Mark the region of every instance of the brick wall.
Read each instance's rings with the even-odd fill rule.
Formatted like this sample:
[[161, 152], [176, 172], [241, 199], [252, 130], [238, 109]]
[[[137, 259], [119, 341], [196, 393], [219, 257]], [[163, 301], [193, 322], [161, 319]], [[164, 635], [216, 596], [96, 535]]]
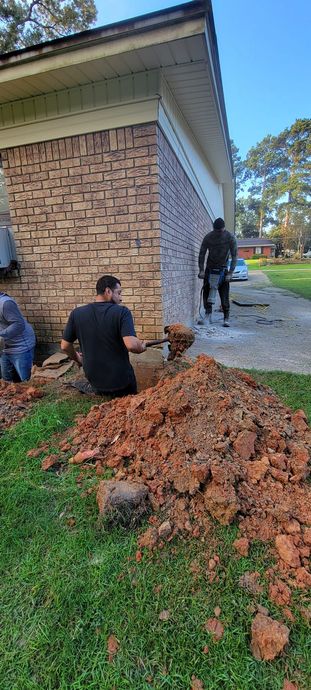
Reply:
[[255, 255], [259, 258], [262, 256], [266, 257], [270, 257], [274, 256], [274, 247], [270, 247], [266, 246], [265, 247], [261, 247], [261, 251], [258, 255], [255, 251], [255, 246], [251, 247], [239, 247], [238, 250], [238, 256], [245, 259], [250, 259]]
[[1, 152], [5, 174], [14, 233], [21, 269], [21, 279], [11, 278], [0, 283], [0, 288], [16, 298], [24, 313], [34, 326], [39, 342], [58, 342], [70, 311], [74, 306], [93, 300], [96, 278], [106, 273], [120, 277], [124, 292], [124, 302], [134, 313], [137, 334], [146, 338], [158, 337], [162, 334], [163, 322], [161, 298], [159, 197], [157, 155], [157, 125], [152, 123], [144, 126], [136, 126], [78, 136], [13, 148]]
[[158, 129], [159, 180], [160, 196], [161, 252], [161, 264], [163, 299], [163, 315], [165, 324], [178, 321], [190, 324], [197, 314], [199, 299], [199, 292], [203, 283], [197, 279], [198, 269], [198, 258], [201, 242], [206, 233], [212, 230], [212, 222], [206, 210], [166, 139], [160, 129]]

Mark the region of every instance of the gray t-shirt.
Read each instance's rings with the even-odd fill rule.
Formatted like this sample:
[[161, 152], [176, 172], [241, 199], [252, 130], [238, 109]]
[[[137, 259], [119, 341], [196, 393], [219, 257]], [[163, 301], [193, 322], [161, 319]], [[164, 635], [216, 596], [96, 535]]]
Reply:
[[5, 293], [0, 292], [0, 336], [4, 341], [4, 347], [3, 352], [7, 354], [17, 354], [22, 353], [31, 349], [35, 346], [36, 341], [34, 332], [32, 327], [24, 317], [14, 299]]

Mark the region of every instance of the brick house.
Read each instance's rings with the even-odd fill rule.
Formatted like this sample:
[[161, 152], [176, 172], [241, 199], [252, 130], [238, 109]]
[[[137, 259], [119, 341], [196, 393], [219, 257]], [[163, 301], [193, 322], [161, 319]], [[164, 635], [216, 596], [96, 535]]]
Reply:
[[249, 259], [255, 256], [261, 257], [261, 256], [270, 258], [275, 256], [275, 251], [276, 247], [275, 243], [271, 240], [266, 238], [243, 238], [237, 240], [238, 248], [238, 256], [245, 259]]
[[197, 261], [200, 244], [216, 216], [224, 216], [228, 228], [234, 228], [234, 194], [231, 155], [211, 3], [200, 0], [124, 22], [84, 32], [0, 56], [0, 151], [21, 275], [2, 280], [0, 288], [15, 297], [35, 329], [40, 343], [58, 343], [69, 312], [74, 306], [93, 300], [96, 279], [106, 272], [121, 278], [125, 304], [133, 311], [138, 335], [145, 338], [161, 337], [165, 323], [176, 321], [190, 323], [195, 315], [200, 285], [197, 276]]

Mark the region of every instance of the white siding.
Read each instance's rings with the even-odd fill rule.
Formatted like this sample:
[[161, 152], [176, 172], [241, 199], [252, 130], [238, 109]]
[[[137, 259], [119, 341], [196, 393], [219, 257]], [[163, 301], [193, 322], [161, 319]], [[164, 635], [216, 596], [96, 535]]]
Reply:
[[220, 216], [224, 217], [224, 205], [222, 184], [218, 182], [209, 165], [188, 124], [185, 120], [164, 78], [162, 78], [161, 85], [161, 100], [159, 103], [159, 108], [158, 121], [161, 128], [171, 145], [180, 162], [187, 174], [200, 198], [212, 219]]

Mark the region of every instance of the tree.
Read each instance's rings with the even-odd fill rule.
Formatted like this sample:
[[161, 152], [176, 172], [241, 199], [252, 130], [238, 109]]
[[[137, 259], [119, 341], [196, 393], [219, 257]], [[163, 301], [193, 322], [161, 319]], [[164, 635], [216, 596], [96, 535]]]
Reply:
[[235, 145], [233, 140], [230, 140], [232, 157], [233, 167], [234, 171], [235, 187], [236, 194], [239, 194], [242, 190], [243, 185], [245, 177], [245, 169], [244, 164], [239, 154], [239, 150]]
[[275, 186], [278, 198], [277, 213], [279, 222], [280, 232], [285, 241], [293, 243], [297, 253], [302, 254], [304, 250], [304, 245], [311, 232], [311, 201], [310, 184], [311, 162], [311, 119], [297, 119], [291, 127], [284, 130], [277, 138], [277, 146], [282, 152], [285, 163], [277, 178]]
[[286, 164], [286, 157], [283, 149], [277, 137], [268, 135], [248, 152], [245, 162], [246, 174], [246, 178], [249, 182], [249, 193], [259, 201], [258, 230], [259, 237], [262, 237], [264, 230], [265, 218], [270, 217], [276, 202], [279, 190], [276, 186], [276, 182], [279, 174]]
[[94, 0], [0, 0], [0, 52], [3, 53], [37, 44], [44, 41], [63, 36], [86, 29], [94, 23], [97, 16], [97, 12]]

